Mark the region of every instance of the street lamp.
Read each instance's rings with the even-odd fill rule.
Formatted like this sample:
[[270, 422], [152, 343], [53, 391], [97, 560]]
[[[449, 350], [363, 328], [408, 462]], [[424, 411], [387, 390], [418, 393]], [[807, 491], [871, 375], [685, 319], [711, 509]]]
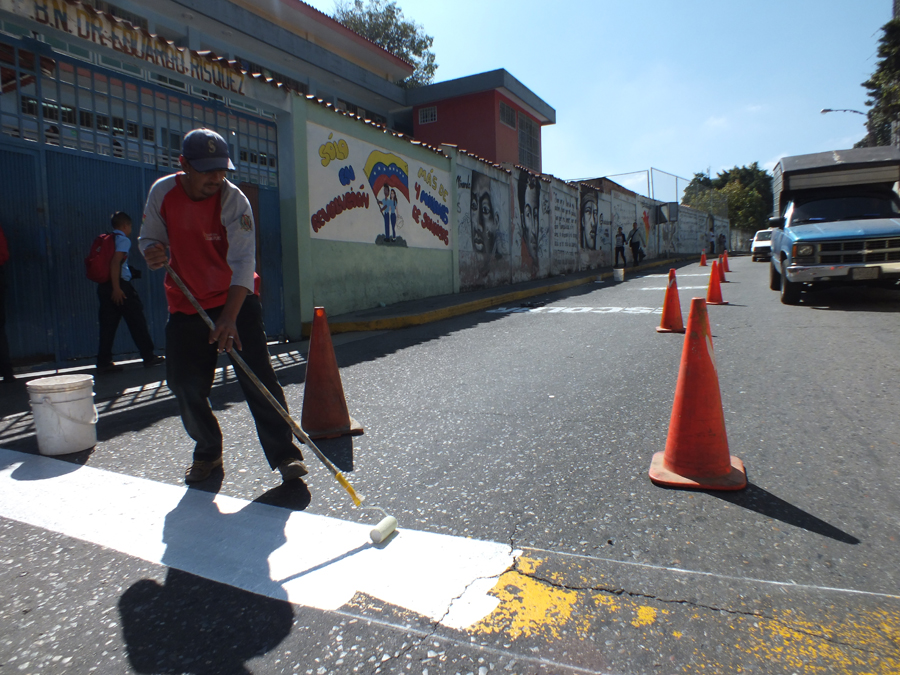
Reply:
[[826, 108], [819, 111], [823, 114], [834, 112], [846, 112], [858, 114], [865, 116], [867, 116], [867, 114], [863, 112], [857, 110], [849, 109], [834, 109]]

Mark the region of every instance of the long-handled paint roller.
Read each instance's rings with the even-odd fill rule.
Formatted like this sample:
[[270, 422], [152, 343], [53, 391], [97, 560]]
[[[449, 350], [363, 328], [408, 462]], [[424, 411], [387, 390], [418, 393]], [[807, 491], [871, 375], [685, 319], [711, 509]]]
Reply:
[[[349, 495], [355, 506], [360, 507], [365, 498], [358, 495], [352, 486], [339, 470], [320, 450], [256, 375], [233, 347], [227, 350], [235, 364], [239, 366], [276, 410], [290, 427], [294, 436], [313, 451], [318, 458], [329, 470]], [[215, 324], [177, 274], [166, 261], [163, 267], [203, 320], [211, 330], [215, 330]], [[381, 507], [364, 507], [381, 511], [385, 517], [371, 530], [370, 537], [374, 543], [379, 544], [388, 538], [398, 527], [397, 519], [387, 514]]]

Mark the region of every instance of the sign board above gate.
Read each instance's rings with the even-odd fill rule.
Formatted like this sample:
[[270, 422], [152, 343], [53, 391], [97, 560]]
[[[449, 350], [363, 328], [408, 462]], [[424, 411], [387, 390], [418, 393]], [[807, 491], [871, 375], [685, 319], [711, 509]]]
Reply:
[[127, 22], [96, 11], [92, 7], [70, 0], [0, 0], [0, 10], [29, 19], [41, 25], [68, 35], [120, 53], [238, 95], [244, 95], [245, 73], [223, 59], [177, 47], [168, 41], [138, 28]]

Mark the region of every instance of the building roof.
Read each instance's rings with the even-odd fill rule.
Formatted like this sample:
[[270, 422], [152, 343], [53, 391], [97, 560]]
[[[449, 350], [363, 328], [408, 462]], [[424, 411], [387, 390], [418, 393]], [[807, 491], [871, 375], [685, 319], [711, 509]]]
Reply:
[[347, 54], [357, 60], [374, 66], [373, 59], [378, 62], [377, 69], [382, 70], [393, 81], [404, 79], [413, 73], [415, 68], [412, 64], [345, 26], [330, 16], [300, 0], [229, 0], [234, 3], [305, 39], [310, 40], [310, 21], [315, 24], [313, 41], [335, 52]]
[[556, 124], [556, 113], [554, 109], [504, 69], [495, 70], [442, 82], [407, 91], [407, 104], [411, 106], [419, 106], [481, 92], [496, 90], [512, 100], [536, 118], [541, 125]]

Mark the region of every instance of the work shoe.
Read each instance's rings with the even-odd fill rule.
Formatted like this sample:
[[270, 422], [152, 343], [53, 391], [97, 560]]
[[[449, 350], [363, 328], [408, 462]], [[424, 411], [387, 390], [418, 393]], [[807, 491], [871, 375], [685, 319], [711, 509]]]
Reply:
[[308, 474], [308, 470], [303, 462], [294, 458], [293, 458], [282, 461], [278, 466], [278, 470], [282, 473], [283, 481], [287, 481], [300, 478]]
[[165, 364], [165, 357], [157, 355], [155, 355], [143, 361], [143, 367], [148, 369], [155, 366]]
[[222, 456], [212, 460], [194, 460], [192, 464], [187, 470], [185, 474], [185, 483], [190, 484], [201, 482], [207, 479], [215, 469], [222, 467], [223, 463]]

